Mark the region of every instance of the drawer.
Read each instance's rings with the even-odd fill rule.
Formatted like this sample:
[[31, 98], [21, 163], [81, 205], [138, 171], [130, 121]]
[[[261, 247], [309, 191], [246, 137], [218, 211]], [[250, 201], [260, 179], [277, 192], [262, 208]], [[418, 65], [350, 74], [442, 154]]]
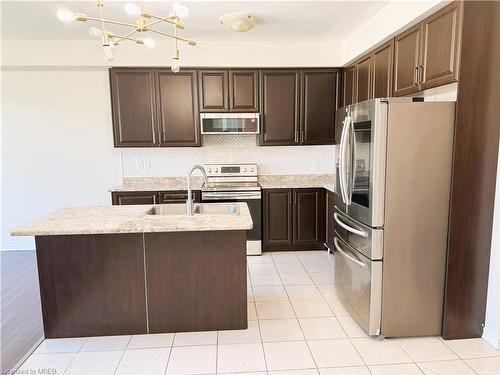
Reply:
[[[187, 201], [187, 191], [181, 191], [163, 191], [159, 192], [159, 203], [161, 204], [176, 203], [182, 203]], [[200, 200], [200, 192], [198, 191], [192, 191], [192, 198], [194, 202], [199, 202]]]

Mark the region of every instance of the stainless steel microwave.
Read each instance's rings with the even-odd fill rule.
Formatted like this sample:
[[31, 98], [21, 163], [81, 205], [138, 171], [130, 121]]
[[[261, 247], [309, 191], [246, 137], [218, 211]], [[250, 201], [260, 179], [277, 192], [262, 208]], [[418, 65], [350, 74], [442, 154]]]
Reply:
[[260, 130], [259, 117], [259, 113], [201, 113], [201, 134], [259, 134]]

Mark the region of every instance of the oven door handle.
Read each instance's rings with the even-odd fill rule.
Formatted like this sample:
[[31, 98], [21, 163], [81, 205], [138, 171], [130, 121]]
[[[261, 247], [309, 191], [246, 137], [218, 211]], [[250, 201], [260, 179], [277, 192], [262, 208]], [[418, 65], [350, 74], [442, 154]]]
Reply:
[[334, 218], [335, 220], [341, 227], [350, 232], [366, 238], [368, 237], [368, 233], [367, 233], [364, 231], [356, 229], [342, 222], [339, 218], [339, 217], [338, 213], [334, 213]]
[[240, 200], [251, 199], [256, 200], [261, 199], [261, 194], [249, 193], [247, 194], [233, 194], [235, 195], [228, 194], [208, 195], [202, 194], [202, 200], [222, 200], [235, 199]]
[[338, 244], [338, 240], [335, 236], [334, 241], [334, 245], [336, 250], [338, 251], [346, 258], [357, 265], [363, 268], [367, 268], [366, 264], [360, 261], [349, 255], [349, 254], [342, 250]]

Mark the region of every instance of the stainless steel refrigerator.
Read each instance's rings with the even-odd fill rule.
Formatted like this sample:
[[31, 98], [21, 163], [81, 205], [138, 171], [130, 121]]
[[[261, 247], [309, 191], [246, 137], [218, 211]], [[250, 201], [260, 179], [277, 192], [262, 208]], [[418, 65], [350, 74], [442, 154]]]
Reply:
[[455, 102], [423, 102], [410, 98], [373, 99], [338, 109], [336, 128], [336, 186], [334, 196], [334, 249], [338, 262], [339, 277], [341, 284], [340, 298], [355, 319], [368, 334], [391, 337], [437, 335], [441, 334], [445, 273], [455, 107]]

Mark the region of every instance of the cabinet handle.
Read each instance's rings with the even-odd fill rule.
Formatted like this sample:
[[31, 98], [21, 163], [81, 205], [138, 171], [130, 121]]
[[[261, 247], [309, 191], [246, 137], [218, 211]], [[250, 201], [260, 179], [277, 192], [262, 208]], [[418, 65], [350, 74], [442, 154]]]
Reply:
[[304, 131], [301, 131], [301, 137], [299, 138], [301, 138], [300, 142], [303, 143], [304, 141]]
[[296, 144], [297, 143], [299, 142], [299, 131], [295, 131], [295, 136], [294, 140]]
[[419, 67], [417, 66], [415, 66], [414, 71], [414, 78], [413, 82], [415, 86], [416, 85], [418, 84]]
[[288, 196], [289, 200], [288, 198], [289, 202], [289, 205], [293, 204], [292, 203], [292, 193], [289, 193], [289, 198]]
[[153, 195], [153, 205], [156, 205], [156, 195]]
[[424, 82], [424, 69], [423, 65], [420, 65], [419, 68], [419, 81], [422, 85]]

